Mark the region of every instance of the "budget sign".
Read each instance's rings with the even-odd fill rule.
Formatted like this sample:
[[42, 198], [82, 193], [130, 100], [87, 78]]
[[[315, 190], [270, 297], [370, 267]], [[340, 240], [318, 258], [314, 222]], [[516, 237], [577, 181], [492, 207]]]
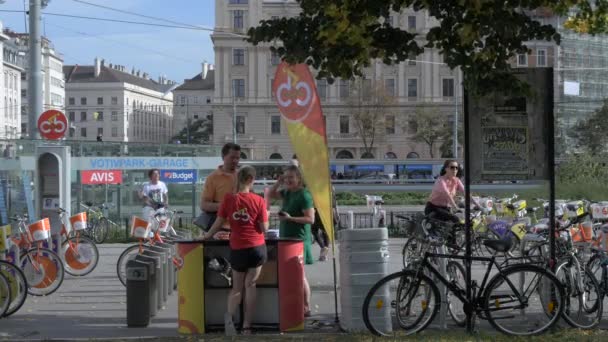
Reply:
[[86, 185], [103, 184], [122, 184], [122, 170], [82, 170], [81, 173], [81, 183]]
[[188, 184], [196, 182], [197, 176], [197, 170], [192, 169], [188, 170], [161, 170], [160, 175], [160, 180], [166, 183], [177, 183]]

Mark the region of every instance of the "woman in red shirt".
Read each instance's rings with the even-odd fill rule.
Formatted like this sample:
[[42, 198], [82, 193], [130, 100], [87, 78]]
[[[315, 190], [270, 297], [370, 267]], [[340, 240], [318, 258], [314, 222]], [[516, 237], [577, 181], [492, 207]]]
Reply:
[[255, 176], [255, 169], [250, 166], [243, 166], [237, 173], [237, 186], [238, 192], [234, 194], [227, 194], [220, 205], [216, 221], [203, 239], [209, 239], [221, 228], [224, 222], [228, 221], [231, 227], [230, 242], [231, 253], [230, 260], [232, 271], [232, 279], [233, 287], [228, 298], [228, 310], [224, 317], [226, 335], [236, 335], [236, 330], [233, 322], [233, 318], [242, 299], [243, 289], [245, 289], [245, 298], [243, 328], [243, 334], [251, 333], [251, 319], [255, 309], [256, 293], [256, 282], [260, 275], [262, 265], [266, 262], [267, 256], [265, 241], [265, 234], [269, 226], [267, 209], [263, 198], [251, 192]]

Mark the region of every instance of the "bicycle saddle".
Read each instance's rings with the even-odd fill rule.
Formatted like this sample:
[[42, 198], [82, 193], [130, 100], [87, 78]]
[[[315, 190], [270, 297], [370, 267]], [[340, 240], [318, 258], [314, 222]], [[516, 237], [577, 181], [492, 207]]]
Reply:
[[487, 247], [497, 252], [506, 252], [510, 249], [512, 245], [512, 241], [509, 239], [489, 239], [483, 241], [483, 244]]

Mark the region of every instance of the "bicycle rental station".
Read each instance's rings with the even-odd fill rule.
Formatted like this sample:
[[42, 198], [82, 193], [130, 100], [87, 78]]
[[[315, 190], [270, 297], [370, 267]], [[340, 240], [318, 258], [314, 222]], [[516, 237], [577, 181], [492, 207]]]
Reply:
[[[608, 203], [585, 203], [577, 201], [557, 201], [555, 193], [553, 122], [551, 102], [552, 82], [550, 71], [528, 70], [515, 72], [530, 83], [538, 94], [532, 98], [512, 98], [498, 94], [482, 99], [468, 97], [465, 106], [465, 199], [472, 199], [471, 190], [479, 183], [500, 179], [547, 181], [549, 195], [542, 208], [532, 208], [515, 196], [498, 199], [484, 196], [465, 201], [461, 224], [448, 225], [421, 214], [399, 217], [408, 237], [401, 251], [403, 262], [398, 272], [391, 273], [387, 215], [379, 196], [366, 196], [372, 220], [369, 228], [355, 228], [352, 212], [348, 214], [348, 228], [337, 231], [337, 266], [334, 258], [334, 321], [346, 332], [369, 331], [382, 337], [416, 333], [430, 326], [445, 330], [453, 323], [472, 332], [479, 319], [487, 320], [492, 327], [505, 334], [521, 336], [544, 333], [562, 320], [574, 328], [596, 328], [603, 314], [603, 289], [608, 283], [607, 256], [591, 247], [607, 248]], [[111, 202], [121, 214], [117, 222], [128, 216], [125, 232], [135, 243], [129, 245], [117, 256], [116, 277], [124, 286], [126, 327], [148, 328], [172, 300], [177, 302], [177, 312], [170, 314], [176, 334], [197, 335], [221, 331], [231, 280], [228, 240], [198, 241], [190, 230], [180, 230], [176, 220], [181, 211], [163, 207], [145, 220], [133, 192], [145, 178], [145, 170], [158, 167], [169, 184], [174, 180], [193, 200], [200, 196], [200, 180], [220, 164], [219, 152], [212, 148], [191, 156], [157, 157], [165, 153], [160, 149], [150, 156], [122, 155], [128, 144], [106, 145], [119, 150], [118, 155], [88, 155], [70, 143], [26, 142], [20, 156], [0, 164], [3, 180], [0, 184], [0, 316], [8, 317], [18, 312], [29, 296], [52, 296], [66, 279], [72, 282], [93, 272], [101, 256], [92, 229], [98, 222], [111, 220], [93, 207], [109, 208]], [[255, 328], [285, 332], [303, 331], [306, 327], [302, 299], [303, 245], [301, 240], [279, 239], [274, 228], [266, 237], [268, 259], [258, 283], [258, 307], [253, 320]], [[105, 204], [85, 203], [82, 192], [84, 186], [99, 189]], [[601, 279], [596, 279], [591, 269], [600, 270]], [[18, 187], [5, 179], [19, 180]], [[537, 211], [546, 217], [536, 220]], [[174, 152], [186, 147], [171, 147]], [[594, 222], [586, 220], [592, 213]], [[193, 206], [190, 218], [197, 212]]]

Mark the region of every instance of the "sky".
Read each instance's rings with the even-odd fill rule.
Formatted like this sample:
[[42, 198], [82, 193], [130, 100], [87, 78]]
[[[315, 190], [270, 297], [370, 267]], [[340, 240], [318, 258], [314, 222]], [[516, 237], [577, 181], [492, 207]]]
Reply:
[[[177, 25], [169, 22], [154, 20], [92, 6], [73, 0], [50, 0], [47, 7], [43, 10], [43, 34], [51, 40], [57, 52], [63, 55], [65, 64], [92, 65], [95, 57], [104, 58], [106, 65], [110, 63], [124, 65], [129, 72], [133, 67], [149, 74], [155, 81], [161, 74], [179, 83], [200, 73], [204, 61], [214, 63], [214, 53], [209, 31], [139, 25], [54, 16], [51, 13], [153, 23], [164, 25]], [[208, 28], [214, 28], [214, 0], [82, 0], [87, 2], [185, 24]], [[6, 0], [0, 6], [0, 20], [4, 26], [18, 32], [25, 32], [25, 13], [2, 12], [2, 10], [24, 10], [24, 3], [29, 7], [29, 0]]]

